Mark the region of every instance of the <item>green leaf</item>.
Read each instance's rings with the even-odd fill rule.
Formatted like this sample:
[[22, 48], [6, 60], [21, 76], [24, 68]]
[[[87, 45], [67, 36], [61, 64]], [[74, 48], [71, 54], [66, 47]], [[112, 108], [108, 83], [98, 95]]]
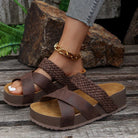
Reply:
[[[1, 22], [0, 23], [0, 57], [6, 56], [12, 53], [12, 52], [17, 53], [18, 49], [20, 48], [20, 44], [23, 36], [24, 30], [24, 25], [13, 25], [9, 26]], [[27, 15], [27, 9], [22, 5], [17, 1], [19, 0], [14, 0], [15, 3], [22, 8], [22, 9]]]
[[59, 9], [60, 9], [66, 12], [67, 11], [70, 0], [61, 0], [60, 2]]
[[23, 35], [23, 31], [22, 31], [19, 29], [11, 27], [1, 22], [0, 23], [0, 30], [4, 32], [10, 34], [8, 35], [13, 35], [14, 37], [21, 38]]
[[24, 29], [24, 25], [20, 25], [14, 26], [12, 27], [7, 25], [0, 22], [0, 57], [6, 56], [12, 53], [12, 51], [15, 53], [17, 53], [18, 49], [19, 49], [20, 45], [23, 35]]
[[13, 48], [13, 52], [16, 54], [20, 47], [19, 45], [15, 45]]
[[1, 48], [0, 51], [0, 57], [6, 56], [10, 54], [11, 54], [12, 50], [12, 47], [7, 47], [5, 48]]

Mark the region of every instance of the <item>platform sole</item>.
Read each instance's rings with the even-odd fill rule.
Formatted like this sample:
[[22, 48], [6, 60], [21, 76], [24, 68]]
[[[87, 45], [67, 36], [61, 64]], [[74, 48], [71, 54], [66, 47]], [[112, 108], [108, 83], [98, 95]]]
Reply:
[[73, 126], [65, 127], [61, 127], [63, 128], [48, 125], [42, 123], [36, 120], [31, 116], [30, 117], [32, 121], [33, 122], [38, 125], [44, 128], [50, 129], [53, 130], [68, 130], [77, 128], [91, 123], [97, 120], [99, 120], [105, 117], [109, 116], [122, 110], [125, 108], [126, 108], [127, 105], [125, 105], [119, 108], [115, 111], [112, 112], [108, 114], [104, 114], [100, 116], [90, 120], [84, 122]]

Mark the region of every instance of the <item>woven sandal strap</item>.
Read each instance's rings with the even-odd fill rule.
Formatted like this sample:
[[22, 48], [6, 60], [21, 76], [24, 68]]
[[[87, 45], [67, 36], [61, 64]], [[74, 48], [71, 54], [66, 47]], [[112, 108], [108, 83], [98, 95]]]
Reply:
[[51, 61], [46, 58], [44, 58], [39, 65], [39, 67], [46, 71], [52, 78], [52, 79], [57, 80], [60, 82], [62, 82], [63, 85], [64, 83], [64, 81], [66, 77], [65, 73], [56, 65]]
[[74, 107], [88, 120], [89, 120], [96, 117], [100, 115], [98, 111], [88, 102], [87, 101], [77, 94], [67, 89], [69, 88], [66, 87], [62, 87], [64, 88], [59, 89], [54, 92], [47, 95], [47, 97], [55, 98], [59, 100], [60, 100], [66, 104], [68, 104]]
[[39, 65], [40, 69], [41, 68], [49, 74], [52, 78], [52, 80], [56, 80], [57, 81], [63, 85], [68, 85], [69, 89], [73, 90], [76, 89], [75, 85], [71, 83], [70, 78], [69, 80], [69, 76], [68, 78], [63, 71], [55, 64], [51, 61], [46, 58], [44, 58]]
[[100, 104], [100, 105], [105, 111], [106, 112], [108, 113], [113, 111], [117, 109], [117, 107], [114, 103], [112, 99], [109, 97], [105, 91], [95, 84], [94, 83], [94, 82], [88, 79], [83, 75], [79, 73], [77, 74], [73, 76], [72, 75], [71, 82], [75, 84], [78, 89], [80, 89], [87, 94], [99, 102], [97, 103]]

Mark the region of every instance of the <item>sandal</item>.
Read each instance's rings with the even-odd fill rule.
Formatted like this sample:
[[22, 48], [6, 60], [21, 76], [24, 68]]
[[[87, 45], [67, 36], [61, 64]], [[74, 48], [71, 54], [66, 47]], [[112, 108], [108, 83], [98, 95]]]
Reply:
[[[57, 89], [61, 88], [65, 85], [68, 85], [71, 90], [72, 88], [72, 91], [75, 87], [70, 81], [63, 71], [56, 65], [52, 62], [46, 58], [44, 58], [41, 63], [40, 62], [39, 68], [42, 68], [44, 70], [51, 76], [52, 80], [49, 80], [48, 78], [43, 75], [39, 73], [33, 72], [28, 73], [23, 76], [19, 78], [14, 79], [14, 80], [6, 85], [5, 84], [4, 91], [4, 101], [8, 104], [14, 106], [28, 106], [32, 103], [37, 101], [43, 96], [46, 94], [50, 93], [56, 90]], [[12, 83], [13, 82], [17, 80], [20, 80], [22, 83], [23, 90], [23, 94], [21, 95], [17, 95], [10, 93], [9, 89], [8, 88]], [[41, 88], [41, 90], [39, 91], [35, 91], [34, 84], [35, 84]], [[58, 82], [59, 80], [59, 84]]]
[[39, 102], [34, 103], [30, 105], [30, 112], [31, 120], [38, 125], [39, 125], [46, 128], [54, 130], [62, 130], [73, 129], [93, 122], [94, 121], [110, 115], [121, 110], [126, 107], [126, 100], [125, 89], [124, 85], [117, 83], [107, 83], [95, 85], [92, 81], [88, 79], [83, 75], [79, 73], [69, 78], [71, 81], [76, 87], [76, 90], [70, 90], [65, 86], [49, 94], [44, 96]]

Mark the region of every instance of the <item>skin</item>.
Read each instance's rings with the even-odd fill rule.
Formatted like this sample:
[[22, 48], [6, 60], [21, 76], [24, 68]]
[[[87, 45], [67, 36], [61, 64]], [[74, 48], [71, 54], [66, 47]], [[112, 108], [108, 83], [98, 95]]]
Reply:
[[[59, 42], [59, 45], [64, 49], [68, 51], [73, 54], [78, 54], [80, 53], [80, 49], [83, 42], [85, 38], [89, 28], [89, 26], [88, 26], [82, 22], [78, 20], [68, 17], [66, 17], [66, 19], [64, 29], [61, 38]], [[79, 72], [82, 72], [84, 68], [83, 69], [82, 60], [80, 59], [76, 60], [78, 61], [73, 61], [66, 57], [62, 55], [61, 55], [55, 51], [54, 51], [50, 57], [49, 56], [49, 60], [50, 60], [58, 66], [64, 71], [66, 75], [70, 76]], [[20, 81], [16, 81], [12, 83], [11, 87], [13, 87], [17, 89], [14, 91], [9, 91], [13, 94], [17, 95], [21, 95], [22, 93], [22, 85]], [[42, 74], [48, 78], [51, 79], [51, 77], [43, 70], [39, 68], [34, 71]], [[41, 89], [36, 85], [35, 84], [35, 90], [37, 91]]]

